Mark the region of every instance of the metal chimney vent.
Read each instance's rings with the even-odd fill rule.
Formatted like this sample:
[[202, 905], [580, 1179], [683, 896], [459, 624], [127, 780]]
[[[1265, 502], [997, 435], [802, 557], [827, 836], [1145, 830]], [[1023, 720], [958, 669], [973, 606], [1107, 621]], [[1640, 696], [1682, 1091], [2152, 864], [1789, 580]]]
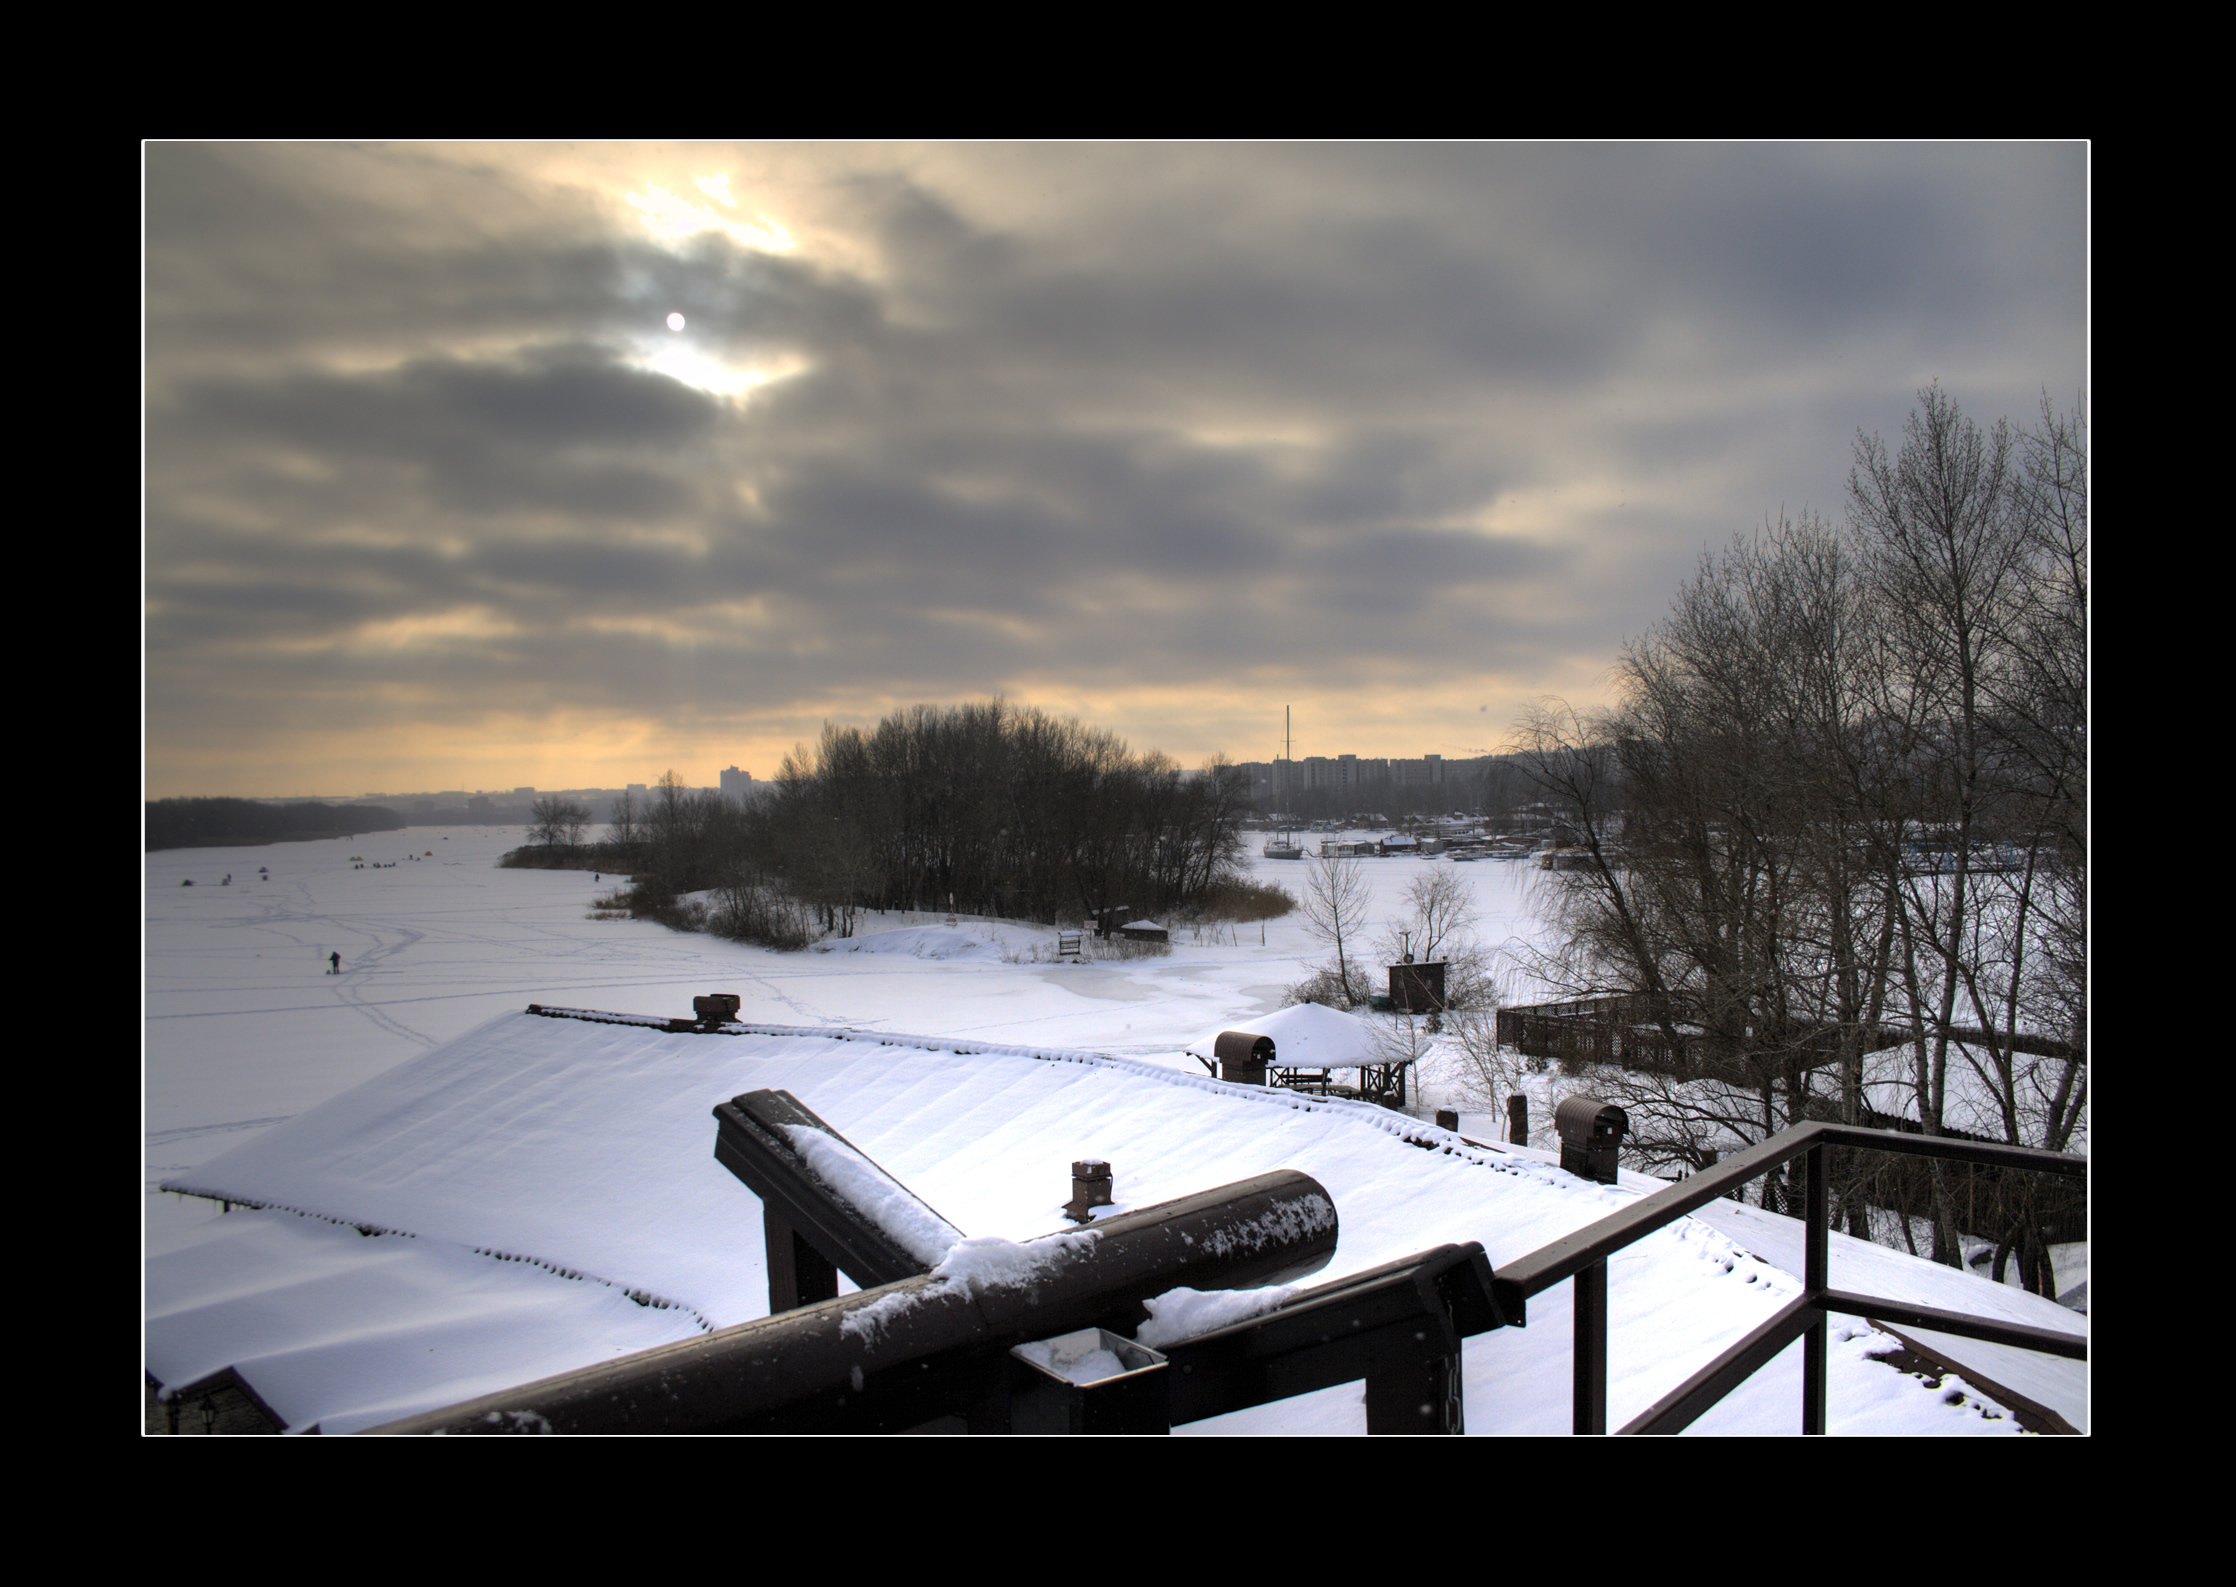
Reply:
[[1072, 1165], [1072, 1198], [1065, 1206], [1066, 1215], [1073, 1221], [1083, 1223], [1090, 1221], [1092, 1207], [1113, 1205], [1112, 1187], [1113, 1179], [1111, 1166], [1104, 1159], [1075, 1160]]

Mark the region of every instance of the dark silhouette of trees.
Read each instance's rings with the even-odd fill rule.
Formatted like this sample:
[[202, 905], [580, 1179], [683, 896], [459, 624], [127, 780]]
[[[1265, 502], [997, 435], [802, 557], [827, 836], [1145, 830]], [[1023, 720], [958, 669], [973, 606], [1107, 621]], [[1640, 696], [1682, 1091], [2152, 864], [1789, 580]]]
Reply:
[[1192, 778], [1161, 754], [1136, 754], [1109, 733], [998, 701], [945, 708], [921, 706], [893, 714], [868, 731], [827, 724], [818, 745], [787, 756], [770, 797], [756, 806], [759, 865], [822, 915], [826, 929], [845, 931], [862, 908], [958, 910], [1052, 922], [1123, 905], [1140, 915], [1188, 909], [1231, 873], [1241, 853], [1237, 824], [1246, 808], [1240, 778], [1218, 760]]
[[574, 849], [579, 847], [590, 820], [590, 811], [580, 804], [555, 795], [536, 798], [532, 806], [528, 835], [530, 843], [549, 849]]
[[240, 798], [176, 798], [148, 802], [144, 807], [144, 843], [147, 851], [186, 847], [246, 845], [337, 837], [356, 833], [400, 830], [407, 824], [401, 815], [382, 807], [349, 805], [331, 806], [315, 802], [272, 804]]
[[[1994, 1098], [1992, 1133], [2012, 1143], [2064, 1150], [2085, 1107], [2087, 618], [2085, 429], [2046, 403], [2034, 430], [1974, 424], [1938, 386], [1922, 392], [1898, 448], [1859, 436], [1845, 524], [1781, 519], [1703, 560], [1657, 625], [1623, 649], [1613, 709], [1581, 714], [1549, 702], [1520, 724], [1520, 765], [1576, 832], [1588, 863], [1550, 878], [1565, 927], [1552, 978], [1582, 994], [1612, 993], [1687, 1054], [1688, 1075], [1637, 1080], [1627, 1104], [1670, 1112], [1669, 1140], [1706, 1141], [1676, 1110], [1699, 1103], [1701, 1081], [1725, 1088], [1718, 1117], [1759, 1110], [1761, 1135], [1816, 1113], [1857, 1120], [1865, 1113], [1863, 1057], [1900, 1039], [1922, 1130], [1982, 1129], [1950, 1118], [1952, 1090]], [[1936, 1163], [1929, 1176], [1934, 1256], [1959, 1262], [1955, 1193]], [[2041, 1219], [2021, 1209], [2011, 1239], [2029, 1285], [2049, 1286]], [[1830, 1095], [1814, 1088], [1818, 1073], [1838, 1076]]]

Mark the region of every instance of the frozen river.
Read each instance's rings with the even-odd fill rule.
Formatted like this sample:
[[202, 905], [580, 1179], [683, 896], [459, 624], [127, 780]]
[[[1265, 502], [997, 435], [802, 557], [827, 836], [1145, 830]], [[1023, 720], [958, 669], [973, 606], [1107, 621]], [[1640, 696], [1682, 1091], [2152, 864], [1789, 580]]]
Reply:
[[[411, 829], [344, 840], [160, 852], [146, 856], [144, 1094], [147, 1186], [529, 1001], [655, 1014], [687, 1014], [696, 993], [737, 992], [741, 1019], [1079, 1047], [1194, 1066], [1179, 1050], [1211, 1027], [1270, 1010], [1327, 955], [1297, 912], [1276, 921], [1222, 929], [1220, 943], [1197, 943], [1178, 930], [1170, 956], [1090, 965], [1011, 962], [1049, 956], [1055, 933], [1022, 923], [963, 921], [960, 943], [903, 931], [934, 917], [861, 916], [858, 944], [832, 943], [828, 952], [778, 953], [639, 921], [588, 919], [590, 902], [615, 884], [588, 873], [498, 869], [497, 858], [523, 840], [517, 828]], [[1517, 863], [1393, 858], [1363, 862], [1376, 923], [1399, 911], [1406, 884], [1428, 866], [1448, 867], [1476, 891], [1480, 941], [1491, 947], [1536, 931], [1528, 894], [1537, 872]], [[1251, 854], [1252, 872], [1298, 892], [1304, 865]]]

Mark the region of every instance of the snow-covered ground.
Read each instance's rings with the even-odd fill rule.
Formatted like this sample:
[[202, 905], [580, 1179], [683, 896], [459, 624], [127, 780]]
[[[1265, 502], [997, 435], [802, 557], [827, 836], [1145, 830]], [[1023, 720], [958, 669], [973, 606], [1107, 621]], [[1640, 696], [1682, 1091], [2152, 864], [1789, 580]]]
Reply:
[[[1122, 1204], [1140, 1205], [1282, 1166], [1313, 1172], [1336, 1194], [1345, 1236], [1329, 1278], [1445, 1240], [1481, 1239], [1496, 1262], [1520, 1255], [1654, 1183], [1592, 1188], [1521, 1152], [1420, 1153], [1376, 1109], [1234, 1094], [1183, 1051], [1205, 1031], [1272, 1010], [1322, 955], [1298, 917], [1174, 940], [1170, 955], [1080, 965], [1048, 963], [1054, 932], [1016, 923], [863, 915], [856, 938], [790, 956], [587, 913], [614, 879], [494, 867], [516, 831], [413, 829], [352, 840], [147, 856], [145, 1108], [147, 1364], [166, 1383], [234, 1364], [293, 1425], [345, 1430], [757, 1315], [766, 1307], [757, 1206], [712, 1157], [712, 1102], [759, 1084], [791, 1088], [968, 1234], [1019, 1237], [1051, 1228], [1071, 1156], [1102, 1155], [1120, 1166]], [[1615, 1265], [1611, 1396], [1617, 1417], [1643, 1406], [1797, 1289], [1796, 1269], [1766, 1231], [1791, 1222], [1765, 1214], [1762, 1230], [1691, 1219]], [[1534, 1301], [1530, 1324], [1469, 1341], [1466, 1401], [1470, 1431], [1558, 1431], [1566, 1426], [1566, 1285]], [[1857, 1431], [2009, 1431], [1978, 1393], [1939, 1390], [1864, 1357], [1892, 1343], [1855, 1325], [1834, 1351], [1834, 1427]], [[801, 1036], [644, 1038], [518, 1014], [527, 1002], [672, 1015], [713, 990], [738, 993], [744, 1023], [939, 1038], [902, 1045]], [[1704, 1421], [1704, 1430], [1791, 1430], [1798, 1422], [1798, 1366], [1789, 1352]], [[1190, 1431], [1359, 1431], [1364, 1417], [1355, 1385], [1202, 1425]], [[1476, 889], [1487, 945], [1534, 931], [1525, 868], [1483, 861], [1452, 868]], [[1380, 917], [1420, 868], [1450, 861], [1391, 858], [1365, 867]], [[159, 1192], [165, 1182], [302, 1210], [242, 1211]], [[2084, 1327], [2072, 1314], [2011, 1291], [2026, 1320]], [[1299, 865], [1252, 859], [1259, 875], [1295, 884]], [[2049, 1390], [2086, 1411], [2071, 1371]], [[1055, 1048], [1109, 1055], [1109, 1062], [1056, 1062]], [[1944, 1268], [1934, 1283], [1992, 1285]]]

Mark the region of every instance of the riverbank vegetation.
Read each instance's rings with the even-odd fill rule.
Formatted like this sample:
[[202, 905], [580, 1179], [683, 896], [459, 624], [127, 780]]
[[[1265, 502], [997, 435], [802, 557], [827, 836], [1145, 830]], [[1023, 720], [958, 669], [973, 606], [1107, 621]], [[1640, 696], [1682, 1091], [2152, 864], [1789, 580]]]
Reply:
[[353, 836], [360, 833], [402, 830], [407, 822], [395, 812], [381, 807], [350, 805], [331, 806], [313, 801], [277, 805], [242, 798], [175, 798], [147, 802], [144, 807], [144, 851], [192, 847], [241, 846]]
[[539, 807], [530, 844], [506, 856], [504, 864], [610, 871], [631, 877], [626, 903], [633, 914], [778, 947], [797, 947], [824, 935], [850, 936], [864, 910], [942, 910], [1051, 924], [1088, 920], [1115, 909], [1180, 923], [1274, 918], [1294, 905], [1284, 890], [1253, 882], [1243, 870], [1239, 822], [1248, 809], [1240, 776], [1220, 759], [1191, 774], [1160, 753], [1136, 753], [1110, 733], [998, 700], [950, 707], [919, 706], [895, 713], [868, 730], [826, 725], [820, 740], [789, 755], [769, 792], [746, 804], [683, 788], [671, 773], [645, 800], [617, 800], [600, 839], [586, 843], [587, 811]]

